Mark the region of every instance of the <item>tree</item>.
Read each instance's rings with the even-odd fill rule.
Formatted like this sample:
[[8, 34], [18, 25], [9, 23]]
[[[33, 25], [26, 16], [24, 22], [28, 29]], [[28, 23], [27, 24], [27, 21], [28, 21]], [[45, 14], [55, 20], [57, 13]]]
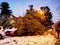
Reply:
[[31, 12], [33, 9], [33, 5], [29, 5]]
[[48, 27], [53, 24], [52, 19], [52, 12], [51, 14], [50, 9], [47, 5], [46, 7], [41, 7], [41, 10], [44, 11], [45, 19], [42, 23], [44, 25], [47, 27]]
[[33, 35], [37, 34], [42, 35], [46, 30], [45, 31], [45, 26], [44, 26], [36, 19], [30, 14], [26, 14], [23, 18], [24, 18], [25, 30], [26, 30], [25, 34], [28, 35]]
[[8, 3], [6, 2], [2, 2], [1, 5], [1, 14], [3, 15], [4, 14], [8, 16], [8, 18], [11, 14], [12, 13], [11, 10], [8, 9], [10, 8]]
[[[1, 12], [0, 18], [1, 16], [0, 21], [0, 23], [3, 24], [10, 18], [12, 11], [8, 9], [10, 8], [8, 3], [6, 2], [2, 2], [0, 6]], [[3, 26], [3, 25], [2, 24], [2, 26]]]
[[30, 9], [29, 10], [28, 9], [26, 13], [23, 17], [19, 17], [16, 22], [16, 24], [15, 24], [18, 29], [17, 31], [17, 35], [21, 35], [19, 36], [24, 35], [34, 35], [38, 34], [41, 35], [45, 32], [47, 28], [50, 29], [48, 27], [53, 24], [52, 19], [52, 15], [50, 11], [50, 8], [48, 6], [44, 7], [42, 7], [44, 8], [40, 10], [42, 11], [38, 11], [34, 10], [32, 5], [30, 5]]
[[58, 38], [59, 38], [60, 28], [60, 21], [59, 21], [55, 23], [55, 30], [56, 30], [58, 34]]
[[25, 25], [24, 27], [23, 17], [20, 16], [20, 18], [19, 16], [15, 23], [15, 27], [17, 28], [17, 35], [20, 36], [24, 33], [24, 29]]
[[31, 5], [29, 10], [27, 10], [27, 14], [30, 14], [36, 19], [43, 25], [48, 29], [53, 27], [51, 25], [53, 24], [52, 19], [52, 13], [50, 12], [50, 8], [47, 6], [39, 8], [42, 10], [38, 11], [37, 11], [32, 8], [34, 10], [31, 10]]
[[[39, 22], [44, 25], [47, 29], [52, 28], [51, 24], [52, 26], [54, 23], [52, 21], [52, 13], [50, 12], [50, 8], [47, 6], [43, 7], [40, 7], [41, 10], [37, 12], [39, 13], [37, 14], [40, 19]], [[35, 13], [35, 15], [36, 15], [36, 14]]]
[[60, 21], [59, 21], [55, 23], [55, 28], [56, 30], [60, 30]]
[[18, 28], [17, 33], [17, 35], [21, 36], [22, 35], [39, 35], [37, 34], [42, 35], [45, 31], [45, 26], [42, 25], [38, 20], [34, 19], [32, 15], [28, 14], [27, 14], [23, 17], [19, 17], [16, 22], [16, 27]]

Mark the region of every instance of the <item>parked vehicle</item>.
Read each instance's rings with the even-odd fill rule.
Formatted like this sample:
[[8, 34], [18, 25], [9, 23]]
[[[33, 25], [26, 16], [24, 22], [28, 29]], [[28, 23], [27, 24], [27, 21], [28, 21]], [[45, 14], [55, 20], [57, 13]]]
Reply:
[[11, 36], [12, 37], [16, 35], [17, 29], [15, 28], [11, 28], [13, 29], [7, 29], [5, 30], [6, 36]]

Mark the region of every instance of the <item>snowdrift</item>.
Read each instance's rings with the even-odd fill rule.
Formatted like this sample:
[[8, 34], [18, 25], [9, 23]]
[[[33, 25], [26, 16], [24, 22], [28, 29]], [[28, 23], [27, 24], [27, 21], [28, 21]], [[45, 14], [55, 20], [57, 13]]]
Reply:
[[36, 36], [28, 36], [16, 37], [11, 37], [1, 40], [0, 41], [0, 45], [55, 45], [56, 41], [56, 40], [53, 35], [48, 34], [50, 35], [38, 36], [40, 35]]

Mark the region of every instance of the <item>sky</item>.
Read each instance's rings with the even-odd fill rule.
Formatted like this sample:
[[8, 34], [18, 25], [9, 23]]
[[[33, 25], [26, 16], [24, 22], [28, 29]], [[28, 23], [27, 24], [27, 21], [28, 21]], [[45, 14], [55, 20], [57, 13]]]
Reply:
[[52, 22], [57, 22], [58, 20], [58, 13], [57, 9], [60, 5], [60, 0], [0, 0], [0, 5], [2, 1], [3, 2], [8, 2], [11, 10], [12, 10], [13, 13], [11, 14], [14, 14], [17, 18], [19, 16], [23, 16], [25, 13], [27, 8], [28, 9], [30, 8], [27, 6], [32, 4], [34, 7], [34, 9], [39, 10], [40, 10], [40, 7], [43, 6], [49, 6], [49, 7], [51, 10], [53, 16], [52, 20], [54, 21]]

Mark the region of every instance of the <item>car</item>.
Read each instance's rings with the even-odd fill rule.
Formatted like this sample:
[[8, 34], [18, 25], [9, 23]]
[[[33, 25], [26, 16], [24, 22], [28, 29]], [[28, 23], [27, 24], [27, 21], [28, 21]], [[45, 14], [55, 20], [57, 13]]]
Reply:
[[12, 29], [7, 29], [5, 30], [6, 36], [11, 36], [11, 37], [15, 36], [17, 32], [17, 28], [10, 28]]

